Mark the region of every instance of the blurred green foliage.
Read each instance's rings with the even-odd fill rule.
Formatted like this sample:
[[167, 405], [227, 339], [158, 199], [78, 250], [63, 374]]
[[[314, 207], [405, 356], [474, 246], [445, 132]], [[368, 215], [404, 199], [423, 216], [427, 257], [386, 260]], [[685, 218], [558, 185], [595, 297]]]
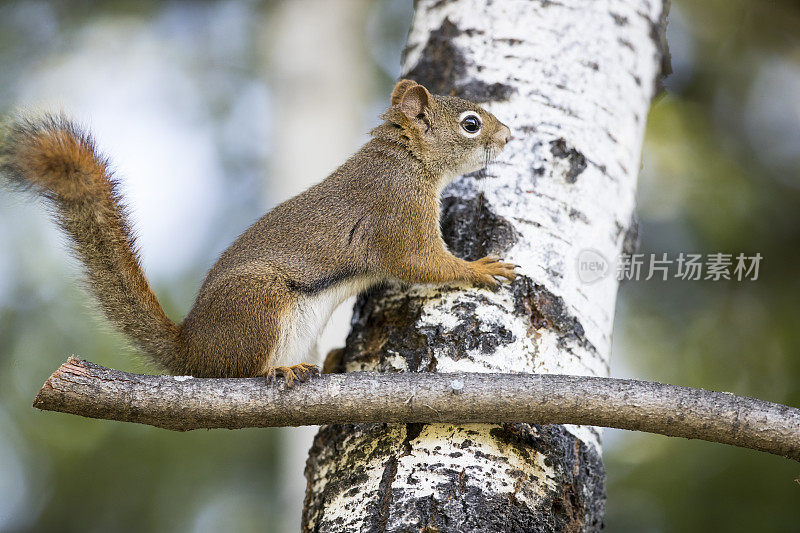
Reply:
[[[653, 106], [649, 119], [640, 185], [641, 248], [642, 253], [762, 253], [759, 280], [743, 282], [644, 281], [624, 283], [619, 295], [612, 374], [732, 392], [800, 407], [800, 211], [800, 7], [796, 2], [730, 1], [673, 2], [669, 31], [675, 73], [667, 82], [667, 93]], [[781, 458], [715, 444], [609, 431], [613, 443], [604, 455], [608, 473], [608, 531], [800, 531], [800, 465]]]
[[[638, 281], [625, 283], [620, 290], [612, 374], [733, 392], [800, 407], [800, 93], [800, 7], [795, 2], [752, 0], [673, 1], [669, 32], [674, 72], [667, 82], [668, 93], [656, 102], [649, 117], [640, 189], [641, 253], [762, 253], [760, 279], [747, 282]], [[287, 522], [280, 467], [280, 433], [270, 430], [216, 431], [179, 434], [142, 426], [87, 420], [33, 410], [29, 404], [44, 379], [73, 350], [104, 365], [142, 372], [150, 370], [140, 359], [132, 362], [121, 338], [91, 312], [89, 300], [74, 282], [78, 275], [40, 206], [2, 191], [0, 201], [0, 359], [0, 531], [280, 531]], [[783, 459], [720, 445], [607, 430], [608, 531], [797, 531], [800, 525], [800, 466]], [[166, 28], [167, 35], [207, 31], [219, 18], [209, 3], [188, 4], [175, 14], [174, 5], [155, 2], [71, 2], [0, 2], [0, 111], [12, 108], [32, 67], [41, 67], [72, 48], [85, 28], [110, 21]], [[196, 257], [183, 258], [179, 272], [152, 276], [170, 316], [182, 316], [204, 271], [224, 244], [259, 213], [260, 161], [242, 159], [239, 138], [224, 135], [218, 141], [226, 197], [216, 215], [221, 222]], [[178, 53], [175, 59], [192, 63], [203, 91], [214, 131], [224, 131], [239, 91], [270, 75], [260, 70], [258, 29], [244, 20], [267, 20], [275, 2], [233, 2], [245, 11], [235, 20], [250, 44], [214, 58], [210, 51], [218, 45], [213, 32], [187, 44], [209, 48]], [[409, 9], [400, 2], [381, 2], [364, 30], [378, 85], [388, 88], [387, 56], [398, 63]]]

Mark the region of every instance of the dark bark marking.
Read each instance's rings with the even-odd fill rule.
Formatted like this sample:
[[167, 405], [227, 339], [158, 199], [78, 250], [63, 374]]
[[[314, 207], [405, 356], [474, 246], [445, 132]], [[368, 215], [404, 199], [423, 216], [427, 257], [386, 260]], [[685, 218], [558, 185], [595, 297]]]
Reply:
[[665, 91], [664, 81], [672, 72], [671, 57], [667, 37], [667, 19], [671, 3], [670, 0], [662, 0], [662, 10], [658, 21], [650, 21], [650, 36], [652, 40], [656, 45], [657, 59], [659, 63], [659, 68], [654, 81], [653, 99], [660, 97]]
[[588, 351], [594, 354], [598, 353], [593, 344], [586, 338], [584, 329], [577, 317], [570, 313], [567, 305], [563, 298], [552, 293], [542, 285], [532, 282], [529, 278], [520, 277], [511, 284], [512, 292], [514, 296], [516, 308], [519, 312], [526, 312], [530, 316], [531, 324], [531, 335], [535, 329], [547, 328], [559, 333], [559, 345], [566, 349], [567, 341], [573, 340]]
[[599, 64], [595, 61], [589, 61], [585, 63], [586, 66], [595, 71], [599, 71]]
[[475, 33], [472, 29], [462, 30], [446, 17], [441, 26], [432, 32], [422, 52], [420, 61], [405, 76], [425, 86], [434, 94], [448, 94], [480, 103], [507, 100], [517, 91], [514, 87], [500, 83], [487, 83], [466, 76], [467, 62], [463, 53], [452, 42], [458, 35]]
[[583, 529], [583, 518], [581, 510], [578, 504], [576, 490], [580, 487], [575, 487], [574, 482], [562, 484], [562, 491], [560, 495], [553, 499], [552, 505], [553, 515], [565, 518], [563, 531], [570, 533], [580, 533]]
[[[431, 345], [443, 347], [447, 350], [447, 355], [453, 359], [458, 360], [469, 357], [468, 352], [476, 349], [487, 356], [496, 352], [498, 347], [512, 343], [516, 340], [512, 332], [502, 324], [497, 324], [495, 329], [491, 332], [481, 332], [475, 331], [482, 322], [475, 318], [478, 305], [485, 306], [497, 305], [482, 296], [478, 296], [473, 300], [467, 300], [456, 303], [452, 309], [460, 319], [459, 325], [444, 332], [438, 327], [421, 329], [428, 334], [428, 341]], [[452, 338], [459, 339], [459, 342], [454, 343]]]
[[[456, 0], [438, 0], [437, 2], [433, 4], [430, 8], [430, 10], [435, 10], [445, 6], [446, 5], [454, 2]], [[415, 3], [415, 11], [416, 9], [416, 1]]]
[[[463, 29], [462, 32], [463, 33], [471, 37], [475, 35], [484, 35], [485, 33], [484, 31], [476, 28], [466, 28], [468, 29]], [[479, 65], [478, 64], [477, 69], [480, 71], [483, 67]]]
[[417, 438], [418, 438], [425, 426], [425, 424], [419, 423], [410, 423], [406, 425], [406, 435], [402, 443], [403, 447], [403, 455], [410, 455], [413, 448], [411, 442]]
[[427, 371], [430, 372], [436, 372], [438, 368], [438, 362], [435, 354], [431, 349], [428, 353], [430, 359], [427, 366]]
[[574, 147], [569, 146], [564, 138], [559, 138], [550, 142], [550, 150], [553, 156], [567, 160], [569, 167], [565, 178], [568, 183], [575, 183], [579, 175], [586, 169], [587, 163], [586, 157]]
[[511, 447], [527, 461], [533, 461], [531, 449], [549, 456], [545, 463], [556, 471], [556, 479], [562, 480], [559, 489], [548, 497], [541, 509], [544, 514], [554, 517], [555, 523], [550, 524], [550, 531], [599, 531], [603, 526], [602, 518], [604, 513], [605, 495], [605, 474], [601, 459], [595, 450], [578, 439], [560, 425], [517, 424], [505, 424], [500, 427], [490, 430], [490, 434], [498, 443]]
[[417, 331], [414, 326], [420, 316], [425, 300], [406, 296], [401, 300], [390, 305], [384, 302], [381, 293], [387, 291], [386, 287], [381, 287], [360, 296], [355, 304], [351, 331], [348, 337], [343, 357], [345, 361], [357, 361], [364, 364], [376, 365], [376, 370], [381, 371], [392, 370], [384, 360], [384, 355], [390, 351], [402, 354], [409, 371], [413, 372], [428, 368], [435, 364], [431, 360], [432, 354], [427, 337]]
[[520, 39], [512, 38], [495, 38], [497, 39], [493, 39], [497, 42], [503, 42], [508, 44], [512, 46], [515, 46], [523, 43], [524, 41]]
[[392, 454], [387, 461], [379, 484], [378, 489], [380, 496], [376, 527], [373, 531], [377, 531], [382, 533], [386, 531], [388, 522], [391, 500], [392, 502], [392, 486], [398, 470], [398, 459]]
[[568, 214], [569, 218], [574, 221], [579, 220], [585, 224], [589, 224], [589, 220], [587, 216], [583, 212], [571, 207]]
[[[476, 295], [469, 299], [461, 300], [454, 304], [451, 310], [459, 319], [458, 324], [454, 327], [446, 329], [439, 325], [423, 326], [416, 325], [421, 347], [416, 349], [417, 355], [411, 360], [405, 357], [410, 371], [431, 371], [435, 370], [437, 363], [432, 347], [436, 347], [444, 352], [445, 356], [454, 360], [469, 359], [471, 350], [479, 350], [482, 354], [490, 355], [497, 351], [498, 347], [512, 343], [517, 339], [512, 332], [503, 324], [494, 324], [491, 332], [477, 331], [482, 322], [476, 316], [476, 310], [478, 306], [492, 306], [497, 304], [480, 295]], [[419, 314], [415, 308], [414, 313], [418, 318]]]
[[322, 373], [345, 373], [344, 354], [344, 348], [340, 347], [329, 351], [324, 360], [322, 368]]
[[632, 51], [635, 51], [635, 47], [633, 45], [629, 40], [622, 38], [618, 38], [618, 43]]
[[455, 96], [479, 103], [483, 103], [493, 101], [504, 101], [508, 99], [517, 92], [515, 87], [497, 82], [489, 84], [479, 80], [472, 80], [465, 83], [461, 83], [454, 87], [452, 94]]
[[553, 268], [547, 267], [545, 270], [552, 280], [561, 279], [563, 279], [564, 276], [562, 272], [557, 270]]
[[614, 21], [616, 25], [621, 26], [625, 26], [629, 24], [629, 22], [628, 18], [624, 16], [617, 13], [611, 12], [610, 14]]
[[450, 250], [460, 258], [468, 260], [475, 260], [490, 254], [501, 255], [515, 244], [518, 238], [517, 232], [509, 222], [495, 214], [489, 209], [482, 193], [473, 198], [469, 199], [447, 196], [443, 198], [441, 203], [442, 207], [441, 222], [443, 237]]
[[616, 240], [617, 240], [622, 236], [621, 250], [623, 254], [632, 255], [637, 251], [639, 244], [639, 220], [636, 212], [632, 212], [631, 218], [626, 227], [616, 222], [617, 230]]
[[408, 72], [407, 77], [425, 86], [432, 92], [436, 94], [449, 94], [457, 81], [465, 77], [466, 62], [462, 53], [453, 45], [452, 40], [460, 34], [461, 30], [446, 17], [440, 27], [431, 33], [421, 55], [419, 62]]

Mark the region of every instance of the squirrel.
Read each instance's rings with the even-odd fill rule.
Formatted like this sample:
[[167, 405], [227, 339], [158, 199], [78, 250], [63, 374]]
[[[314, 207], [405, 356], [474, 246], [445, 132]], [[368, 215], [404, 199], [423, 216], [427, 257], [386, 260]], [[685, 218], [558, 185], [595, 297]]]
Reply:
[[456, 176], [482, 169], [510, 140], [510, 129], [482, 107], [458, 97], [433, 95], [423, 86], [406, 78], [397, 83], [391, 95], [391, 106], [381, 115], [382, 123], [370, 132], [371, 139], [326, 179], [274, 208], [241, 234], [210, 269], [191, 310], [180, 325], [167, 318], [144, 274], [116, 180], [91, 135], [60, 114], [14, 120], [0, 141], [0, 173], [10, 185], [34, 190], [52, 204], [56, 220], [69, 237], [75, 254], [84, 266], [89, 288], [107, 316], [134, 344], [172, 374], [205, 377], [283, 377], [288, 388], [318, 373], [317, 366], [305, 362], [335, 307], [349, 297], [387, 280], [424, 284], [467, 283], [496, 288], [496, 277], [514, 280], [516, 266], [491, 255], [470, 263], [449, 253], [440, 232], [440, 191]]

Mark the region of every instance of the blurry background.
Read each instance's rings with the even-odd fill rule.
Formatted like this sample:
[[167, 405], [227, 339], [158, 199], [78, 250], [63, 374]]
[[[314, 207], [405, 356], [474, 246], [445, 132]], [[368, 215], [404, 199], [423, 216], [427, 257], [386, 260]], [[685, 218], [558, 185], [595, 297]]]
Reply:
[[[148, 275], [169, 315], [180, 320], [216, 255], [265, 210], [328, 174], [365, 140], [399, 73], [400, 55], [412, 14], [409, 0], [307, 0], [287, 2], [51, 1], [0, 2], [0, 113], [22, 106], [63, 108], [91, 127], [123, 178]], [[611, 374], [728, 391], [800, 407], [800, 7], [789, 1], [673, 0], [668, 32], [674, 72], [650, 115], [640, 187], [641, 252], [762, 253], [760, 279], [754, 282], [627, 282], [620, 291]], [[303, 489], [302, 466], [310, 433], [306, 430], [203, 431], [180, 434], [137, 425], [94, 421], [34, 410], [29, 405], [44, 380], [71, 352], [107, 366], [138, 372], [153, 371], [142, 360], [130, 358], [122, 340], [97, 317], [77, 282], [78, 269], [40, 204], [0, 190], [0, 531], [297, 531]], [[800, 527], [800, 466], [780, 458], [720, 445], [606, 430], [605, 460], [608, 472], [607, 531], [792, 531]], [[341, 344], [346, 326], [346, 312], [326, 331], [326, 345]]]

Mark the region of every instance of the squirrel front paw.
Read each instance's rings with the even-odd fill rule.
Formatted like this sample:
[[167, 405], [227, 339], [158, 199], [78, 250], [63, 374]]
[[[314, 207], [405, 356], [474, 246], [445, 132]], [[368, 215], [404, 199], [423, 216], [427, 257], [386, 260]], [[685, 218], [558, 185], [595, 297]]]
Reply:
[[517, 276], [515, 270], [519, 266], [511, 263], [503, 262], [499, 257], [493, 256], [487, 256], [476, 261], [471, 262], [472, 269], [475, 275], [475, 282], [479, 284], [491, 287], [496, 287], [500, 284], [494, 277], [502, 277], [512, 282]]

